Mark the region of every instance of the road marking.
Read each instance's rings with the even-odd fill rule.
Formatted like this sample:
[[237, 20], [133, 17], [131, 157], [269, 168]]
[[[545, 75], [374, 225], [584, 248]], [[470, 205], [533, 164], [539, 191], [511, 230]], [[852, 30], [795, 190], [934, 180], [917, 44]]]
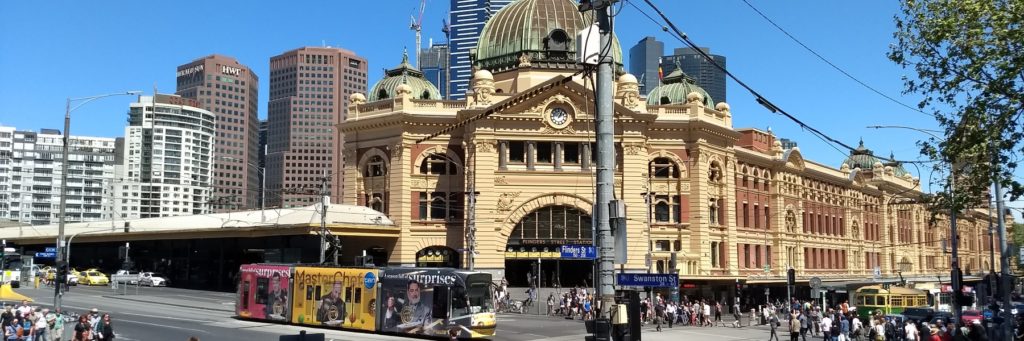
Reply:
[[[162, 319], [180, 320], [181, 321], [203, 323], [218, 322], [214, 320], [202, 320], [182, 318], [167, 316], [153, 315], [133, 313], [123, 312], [111, 312], [117, 315], [130, 315]], [[92, 309], [83, 307], [66, 305], [62, 305], [62, 307], [66, 308], [70, 308], [86, 310]]]
[[206, 334], [210, 334], [209, 332], [197, 329], [188, 328], [173, 326], [145, 322], [130, 320], [122, 319], [118, 319], [118, 321], [139, 324], [154, 326], [167, 328], [185, 330], [197, 332]]

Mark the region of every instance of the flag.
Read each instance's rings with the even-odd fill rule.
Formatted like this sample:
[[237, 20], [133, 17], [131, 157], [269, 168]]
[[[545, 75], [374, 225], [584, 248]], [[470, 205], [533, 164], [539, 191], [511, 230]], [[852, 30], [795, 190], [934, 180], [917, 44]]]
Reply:
[[663, 73], [662, 62], [662, 58], [659, 57], [658, 64], [658, 75], [659, 83], [662, 79], [663, 80], [664, 75]]

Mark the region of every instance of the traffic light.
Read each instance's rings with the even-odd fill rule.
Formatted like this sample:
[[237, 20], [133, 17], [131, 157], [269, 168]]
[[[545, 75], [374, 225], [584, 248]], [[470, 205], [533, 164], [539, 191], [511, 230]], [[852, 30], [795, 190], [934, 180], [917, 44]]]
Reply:
[[791, 286], [795, 285], [795, 278], [796, 280], [795, 273], [795, 269], [791, 268], [787, 270], [787, 285]]
[[958, 292], [955, 294], [957, 303], [961, 306], [971, 306], [975, 303], [975, 299], [973, 295], [966, 295], [962, 292]]
[[54, 280], [57, 285], [65, 283], [67, 279], [68, 271], [68, 266], [63, 261], [59, 260], [55, 264], [57, 269]]
[[742, 284], [738, 281], [740, 280], [736, 280], [735, 285], [737, 294], [738, 292], [739, 294], [742, 290]]

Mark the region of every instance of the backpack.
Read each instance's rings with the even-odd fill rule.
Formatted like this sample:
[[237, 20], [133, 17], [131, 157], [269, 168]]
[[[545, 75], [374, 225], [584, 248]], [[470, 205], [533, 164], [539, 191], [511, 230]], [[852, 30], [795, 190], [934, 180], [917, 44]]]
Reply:
[[872, 341], [877, 339], [877, 332], [875, 328], [870, 328], [869, 332], [868, 333], [868, 340], [870, 340]]
[[885, 338], [888, 339], [894, 339], [896, 336], [896, 332], [895, 328], [891, 323], [887, 322], [885, 322], [885, 328], [884, 326], [885, 334]]
[[20, 339], [21, 338], [24, 336], [24, 328], [20, 323], [16, 329], [15, 335]]

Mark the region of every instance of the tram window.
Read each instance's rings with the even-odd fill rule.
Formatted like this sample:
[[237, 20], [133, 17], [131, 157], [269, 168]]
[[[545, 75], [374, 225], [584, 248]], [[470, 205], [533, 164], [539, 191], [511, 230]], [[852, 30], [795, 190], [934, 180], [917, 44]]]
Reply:
[[255, 304], [267, 305], [268, 297], [269, 278], [257, 278], [256, 281]]
[[868, 305], [874, 305], [874, 296], [861, 296], [862, 301], [863, 302], [859, 304]]
[[904, 306], [904, 297], [900, 296], [892, 296], [890, 299], [890, 305], [893, 306]]
[[919, 306], [923, 306], [927, 305], [927, 301], [926, 297], [917, 297], [916, 300], [916, 305]]
[[457, 286], [451, 288], [451, 292], [452, 298], [451, 303], [452, 309], [466, 309], [468, 305], [468, 300], [466, 296], [466, 288]]
[[356, 288], [355, 290], [354, 299], [354, 303], [361, 303], [361, 300], [362, 292], [361, 288]]
[[448, 318], [450, 296], [449, 287], [438, 286], [433, 289], [433, 302], [432, 317], [445, 319]]
[[347, 302], [351, 302], [352, 300], [352, 288], [350, 287], [346, 287], [345, 290], [345, 296], [344, 301]]

